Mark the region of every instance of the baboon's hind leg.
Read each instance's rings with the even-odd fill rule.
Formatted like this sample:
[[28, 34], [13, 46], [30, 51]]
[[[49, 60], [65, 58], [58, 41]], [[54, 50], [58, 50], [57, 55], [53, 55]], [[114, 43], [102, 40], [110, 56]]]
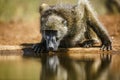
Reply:
[[93, 30], [89, 27], [87, 27], [87, 29], [85, 33], [85, 41], [80, 45], [83, 47], [92, 47], [97, 41], [98, 43], [97, 39], [97, 36]]

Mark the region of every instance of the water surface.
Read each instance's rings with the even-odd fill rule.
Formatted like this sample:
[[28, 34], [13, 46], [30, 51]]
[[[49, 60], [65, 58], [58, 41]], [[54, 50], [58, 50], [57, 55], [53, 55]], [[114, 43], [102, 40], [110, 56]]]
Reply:
[[[86, 54], [88, 55], [86, 58], [85, 56], [83, 57], [77, 58], [82, 54], [77, 54], [80, 55], [76, 58], [69, 57], [66, 55], [67, 56], [62, 56], [53, 54], [51, 55], [44, 55], [40, 58], [29, 57], [17, 56], [0, 56], [0, 80], [120, 80], [120, 55], [118, 54], [97, 54]], [[88, 57], [90, 56], [94, 56], [92, 57]]]

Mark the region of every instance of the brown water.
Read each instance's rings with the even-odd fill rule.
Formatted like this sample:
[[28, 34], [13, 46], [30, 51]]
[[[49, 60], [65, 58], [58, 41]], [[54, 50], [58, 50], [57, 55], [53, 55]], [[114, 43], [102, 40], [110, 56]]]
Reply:
[[54, 54], [55, 55], [45, 55], [40, 58], [27, 57], [17, 56], [0, 56], [0, 80], [120, 80], [120, 55], [118, 54], [110, 55], [89, 54], [87, 55], [96, 56], [92, 58], [86, 57], [74, 59], [67, 56], [58, 56]]

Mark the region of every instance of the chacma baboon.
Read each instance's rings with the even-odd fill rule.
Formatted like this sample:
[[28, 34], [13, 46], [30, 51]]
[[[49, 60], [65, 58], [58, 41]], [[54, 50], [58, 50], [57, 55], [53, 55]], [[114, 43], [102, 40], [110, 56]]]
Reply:
[[39, 44], [35, 44], [33, 47], [34, 51], [37, 53], [43, 52], [46, 51], [56, 51], [58, 48], [59, 47], [65, 48], [74, 47], [80, 44], [82, 44], [83, 47], [89, 47], [93, 46], [94, 43], [96, 38], [95, 37], [96, 34], [97, 36], [101, 41], [102, 42], [101, 47], [102, 50], [110, 50], [112, 49], [110, 37], [109, 37], [108, 33], [101, 23], [99, 21], [89, 3], [88, 0], [79, 0], [78, 4], [77, 5], [73, 5], [63, 4], [50, 6], [47, 4], [42, 4], [40, 7], [40, 12], [41, 18], [40, 16], [41, 26], [41, 31], [40, 29], [42, 36], [42, 40]]

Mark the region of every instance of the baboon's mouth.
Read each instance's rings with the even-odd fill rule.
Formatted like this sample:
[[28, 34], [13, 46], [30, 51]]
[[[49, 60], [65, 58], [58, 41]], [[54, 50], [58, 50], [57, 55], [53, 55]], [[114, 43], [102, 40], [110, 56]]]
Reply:
[[57, 48], [55, 47], [48, 47], [48, 51], [57, 51]]

